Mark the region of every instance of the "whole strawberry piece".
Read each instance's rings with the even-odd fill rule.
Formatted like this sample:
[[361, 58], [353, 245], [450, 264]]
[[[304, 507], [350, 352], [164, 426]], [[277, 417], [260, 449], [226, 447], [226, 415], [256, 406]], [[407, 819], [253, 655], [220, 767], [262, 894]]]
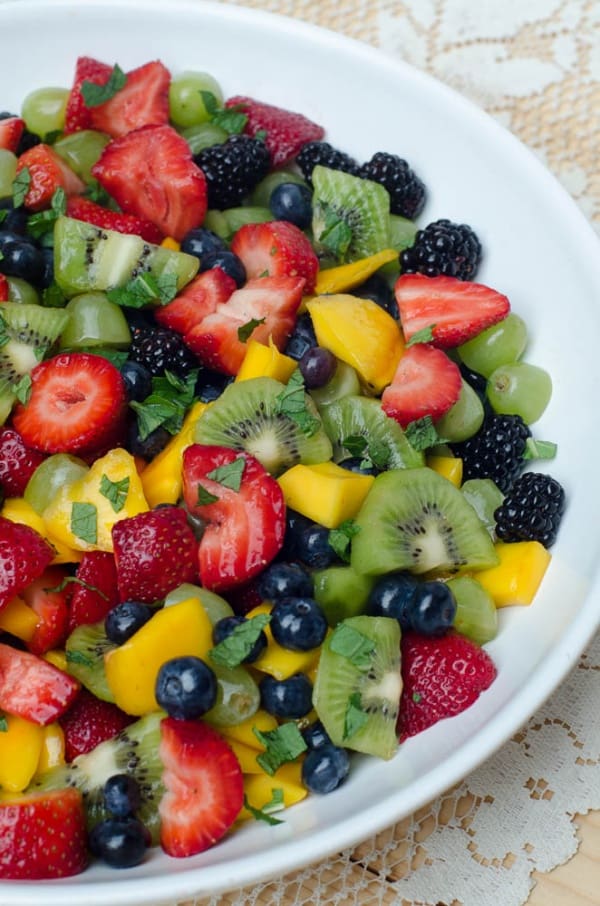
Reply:
[[151, 603], [163, 598], [173, 589], [183, 583], [196, 581], [198, 575], [197, 556], [197, 542], [183, 509], [172, 506], [149, 511], [121, 520], [114, 525], [112, 531], [120, 601], [135, 600], [145, 603]]
[[397, 726], [400, 742], [426, 729], [442, 719], [459, 714], [473, 703], [492, 683], [496, 675], [495, 665], [485, 650], [467, 638], [453, 632], [440, 638], [427, 637], [410, 632], [404, 634], [401, 642], [403, 689]]
[[146, 63], [126, 74], [123, 86], [118, 89], [108, 101], [98, 105], [87, 104], [90, 114], [92, 128], [116, 138], [120, 137], [131, 131], [145, 126], [167, 124], [169, 116], [169, 98], [170, 73], [160, 61], [156, 60]]
[[324, 129], [320, 126], [301, 114], [261, 102], [248, 97], [236, 96], [227, 100], [225, 106], [229, 108], [234, 107], [245, 113], [248, 117], [244, 132], [253, 137], [258, 133], [266, 133], [264, 140], [271, 155], [273, 167], [280, 167], [296, 157], [304, 144], [310, 141], [319, 141], [324, 135]]
[[205, 850], [221, 839], [236, 819], [243, 804], [243, 778], [238, 760], [224, 739], [209, 725], [196, 721], [167, 718], [161, 722], [161, 738], [159, 754], [164, 766], [162, 779], [166, 790], [159, 804], [161, 823], [161, 846], [171, 857], [187, 857]]
[[390, 383], [384, 390], [381, 399], [381, 405], [384, 412], [404, 427], [412, 422], [428, 416], [433, 419], [441, 417], [457, 402], [462, 387], [461, 376], [458, 366], [441, 350], [427, 344], [422, 343], [406, 348]]
[[98, 699], [85, 689], [81, 689], [76, 698], [68, 710], [59, 720], [64, 734], [65, 746], [65, 760], [70, 763], [77, 756], [91, 751], [102, 742], [115, 736], [134, 720], [114, 704]]
[[38, 532], [28, 526], [15, 523], [0, 516], [0, 610], [14, 597], [21, 592], [31, 582], [39, 577], [54, 558], [54, 550]]
[[0, 710], [17, 715], [40, 725], [45, 726], [57, 719], [66, 711], [73, 701], [79, 690], [79, 684], [73, 677], [59, 669], [44, 659], [29, 652], [22, 651], [0, 642]]
[[89, 551], [84, 554], [76, 572], [77, 582], [73, 583], [70, 602], [68, 628], [71, 633], [78, 625], [95, 623], [104, 619], [107, 614], [119, 601], [116, 567], [114, 557], [111, 553], [102, 551]]
[[306, 281], [304, 292], [309, 293], [314, 291], [319, 262], [310, 241], [300, 228], [289, 222], [281, 220], [262, 223], [246, 224], [237, 231], [231, 242], [231, 249], [241, 260], [244, 265], [248, 279], [267, 276], [276, 277], [303, 277]]
[[79, 130], [92, 128], [91, 115], [91, 108], [87, 107], [81, 92], [81, 87], [84, 81], [103, 86], [108, 80], [112, 71], [109, 65], [90, 57], [82, 56], [77, 59], [73, 84], [67, 102], [65, 114], [65, 133], [68, 134]]
[[84, 807], [80, 791], [72, 787], [58, 790], [14, 795], [5, 794], [0, 802], [0, 879], [28, 880], [62, 878], [80, 873], [87, 867], [88, 857]]
[[12, 428], [4, 427], [0, 429], [0, 485], [4, 492], [5, 497], [21, 497], [30, 478], [37, 467], [47, 457], [41, 452], [27, 447], [19, 433]]

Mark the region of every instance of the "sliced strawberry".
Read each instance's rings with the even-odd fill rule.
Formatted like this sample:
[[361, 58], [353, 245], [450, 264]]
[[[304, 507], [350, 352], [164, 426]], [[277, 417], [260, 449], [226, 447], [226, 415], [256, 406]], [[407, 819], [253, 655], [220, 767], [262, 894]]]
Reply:
[[35, 146], [25, 151], [18, 159], [16, 171], [17, 175], [26, 168], [29, 173], [30, 181], [24, 202], [25, 207], [33, 211], [38, 211], [49, 207], [54, 193], [58, 188], [62, 188], [67, 196], [83, 193], [85, 184], [51, 147], [43, 143]]
[[108, 134], [114, 138], [118, 138], [133, 130], [149, 125], [163, 125], [169, 122], [169, 97], [170, 75], [169, 70], [159, 61], [151, 61], [127, 73], [125, 86], [117, 91], [112, 98], [101, 105], [89, 108], [91, 125], [92, 128]]
[[100, 85], [106, 84], [112, 71], [112, 67], [91, 57], [82, 56], [77, 59], [74, 81], [67, 102], [65, 116], [65, 133], [68, 134], [80, 130], [92, 128], [91, 115], [91, 109], [86, 106], [81, 91], [81, 85], [85, 81]]
[[9, 285], [8, 281], [4, 275], [0, 273], [0, 302], [9, 301]]
[[168, 125], [143, 127], [109, 143], [92, 169], [92, 174], [117, 202], [124, 211], [150, 221], [165, 235], [180, 240], [191, 229], [201, 224], [207, 210], [207, 190], [205, 177], [201, 169], [195, 165], [188, 142]]
[[300, 114], [243, 96], [235, 96], [226, 101], [225, 107], [237, 107], [247, 115], [248, 119], [244, 132], [254, 137], [258, 132], [266, 132], [265, 143], [271, 154], [273, 167], [279, 167], [294, 159], [305, 143], [322, 139], [325, 133], [322, 127]]
[[311, 243], [306, 235], [294, 224], [284, 221], [270, 221], [272, 222], [247, 224], [241, 227], [234, 236], [231, 243], [231, 250], [243, 261], [248, 279], [266, 276], [282, 277], [280, 276], [304, 277], [306, 281], [304, 292], [309, 293], [314, 291], [319, 262]]
[[123, 421], [126, 411], [126, 394], [123, 379], [118, 369], [103, 357], [86, 353], [62, 353], [37, 365], [31, 372], [31, 393], [27, 403], [17, 405], [13, 418], [14, 426], [28, 446], [50, 453], [60, 452], [81, 453], [101, 448], [106, 439], [114, 435], [115, 427]]
[[444, 349], [460, 345], [507, 316], [510, 310], [510, 303], [506, 296], [484, 285], [446, 276], [429, 277], [419, 274], [407, 274], [400, 277], [396, 282], [395, 291], [403, 332], [407, 341], [421, 330], [432, 328], [432, 344]]
[[441, 719], [457, 715], [472, 704], [492, 683], [496, 675], [496, 667], [486, 651], [467, 638], [453, 632], [441, 638], [426, 637], [411, 632], [403, 633], [401, 645], [403, 687], [397, 724], [400, 741], [423, 731]]
[[435, 419], [440, 417], [451, 408], [458, 399], [462, 387], [459, 368], [443, 351], [424, 344], [418, 344], [406, 349], [399, 363], [391, 383], [383, 392], [381, 399], [381, 406], [385, 413], [396, 420], [404, 427], [409, 423], [428, 416]]
[[238, 331], [257, 322], [250, 335], [256, 341], [268, 344], [270, 337], [279, 350], [283, 349], [294, 327], [298, 308], [301, 304], [305, 282], [302, 277], [261, 277], [249, 281], [241, 288], [235, 291], [226, 303], [218, 306], [215, 312], [204, 318], [202, 322], [184, 336], [185, 343], [194, 352], [205, 366], [232, 375], [237, 374], [246, 352], [245, 342], [240, 338]]
[[165, 306], [155, 309], [155, 319], [161, 326], [175, 331], [183, 336], [201, 323], [204, 318], [215, 311], [218, 305], [225, 304], [236, 288], [235, 280], [220, 268], [216, 267], [201, 273], [196, 277], [170, 302]]
[[0, 120], [0, 149], [8, 150], [15, 153], [17, 150], [21, 136], [25, 127], [25, 123], [23, 119], [16, 116]]
[[55, 566], [49, 568], [37, 579], [32, 582], [22, 591], [21, 596], [27, 605], [31, 607], [38, 616], [38, 622], [33, 635], [27, 644], [28, 650], [35, 654], [41, 655], [54, 648], [61, 647], [66, 639], [68, 632], [68, 621], [69, 611], [68, 607], [69, 585], [62, 590], [58, 590], [68, 575], [67, 569]]
[[18, 524], [0, 516], [0, 609], [4, 607], [12, 598], [19, 594], [32, 582], [39, 577], [54, 558], [55, 551], [38, 532], [26, 525]]
[[78, 625], [95, 623], [104, 619], [107, 614], [119, 601], [116, 567], [113, 554], [103, 551], [85, 552], [77, 569], [76, 577], [78, 582], [72, 584], [69, 610], [68, 629], [70, 634]]
[[166, 790], [159, 804], [161, 845], [168, 855], [179, 858], [190, 856], [206, 850], [223, 837], [237, 817], [243, 804], [243, 776], [238, 760], [226, 741], [209, 725], [196, 721], [167, 718], [161, 722], [161, 736], [159, 754], [164, 767], [162, 779]]
[[126, 214], [110, 210], [88, 199], [78, 196], [72, 196], [67, 203], [67, 216], [90, 223], [101, 228], [114, 230], [120, 233], [138, 235], [148, 242], [158, 244], [163, 240], [163, 235], [153, 223], [130, 214]]
[[[253, 456], [224, 447], [193, 444], [183, 452], [183, 493], [187, 509], [202, 518], [207, 524], [198, 548], [200, 578], [203, 586], [215, 591], [229, 589], [246, 582], [261, 571], [276, 555], [282, 547], [285, 530], [285, 504], [280, 485]], [[226, 480], [223, 472], [237, 476], [234, 480]], [[202, 502], [214, 498], [213, 502]]]
[[198, 575], [197, 542], [183, 509], [174, 506], [170, 506], [146, 512], [121, 520], [114, 525], [112, 530], [120, 601], [133, 600], [149, 603], [162, 599], [173, 589], [183, 583], [196, 581]]
[[70, 762], [79, 755], [89, 752], [102, 742], [115, 736], [135, 719], [124, 712], [114, 704], [98, 699], [83, 687], [69, 708], [58, 721], [64, 733], [65, 749], [65, 761]]
[[85, 870], [89, 860], [88, 855], [85, 811], [81, 792], [73, 787], [63, 789], [33, 793], [13, 794], [4, 794], [0, 803], [0, 880], [36, 880], [60, 878], [75, 875]]
[[40, 657], [28, 652], [22, 651], [0, 642], [0, 710], [20, 716], [37, 724], [44, 726], [54, 721], [64, 713], [73, 701], [79, 690], [79, 683], [72, 677]]
[[46, 458], [45, 454], [27, 447], [19, 433], [12, 428], [2, 427], [0, 431], [0, 485], [4, 492], [5, 497], [21, 497], [30, 478], [38, 466]]

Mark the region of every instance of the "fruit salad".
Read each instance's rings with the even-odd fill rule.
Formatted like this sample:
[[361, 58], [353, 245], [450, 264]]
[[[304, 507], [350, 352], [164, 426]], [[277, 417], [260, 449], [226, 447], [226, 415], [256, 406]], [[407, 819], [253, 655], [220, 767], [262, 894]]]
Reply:
[[389, 759], [416, 734], [467, 709], [494, 681], [497, 669], [485, 647], [497, 634], [499, 608], [532, 604], [549, 563], [565, 502], [564, 489], [543, 467], [556, 446], [531, 432], [552, 397], [550, 375], [526, 358], [528, 327], [500, 288], [477, 282], [483, 250], [474, 225], [425, 218], [428, 187], [397, 149], [379, 150], [367, 161], [355, 160], [307, 116], [246, 95], [227, 96], [207, 72], [173, 72], [156, 60], [131, 70], [80, 56], [69, 88], [39, 88], [0, 121], [0, 879], [49, 879], [78, 874], [96, 859], [118, 870], [141, 864], [154, 845], [175, 859], [201, 853], [250, 820], [281, 824], [287, 809], [308, 795], [325, 796], [345, 784], [358, 757]]

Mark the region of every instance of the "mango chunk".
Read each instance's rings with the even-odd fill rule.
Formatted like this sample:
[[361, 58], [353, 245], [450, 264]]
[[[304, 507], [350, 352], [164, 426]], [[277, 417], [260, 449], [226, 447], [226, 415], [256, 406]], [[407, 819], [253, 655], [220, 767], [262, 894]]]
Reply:
[[369, 299], [363, 299], [347, 294], [320, 295], [306, 302], [306, 306], [310, 314], [319, 345], [329, 349], [335, 356], [353, 367], [367, 390], [378, 394], [391, 382], [404, 351], [404, 340], [397, 322], [377, 304]]
[[144, 469], [141, 474], [141, 482], [144, 494], [150, 507], [154, 509], [159, 503], [173, 504], [177, 503], [182, 493], [182, 455], [186, 447], [193, 443], [193, 431], [196, 423], [207, 407], [206, 403], [196, 402], [191, 408], [186, 417], [179, 433], [173, 437], [163, 449]]
[[53, 649], [44, 653], [43, 658], [64, 672], [69, 672], [68, 668], [69, 666], [67, 659], [66, 652], [61, 649]]
[[205, 658], [212, 647], [212, 626], [206, 612], [197, 598], [190, 598], [159, 610], [124, 644], [107, 652], [104, 658], [107, 682], [117, 705], [128, 714], [140, 716], [160, 709], [155, 696], [155, 684], [161, 665], [172, 658], [190, 655]]
[[2, 508], [1, 515], [13, 522], [28, 525], [48, 540], [55, 549], [56, 553], [52, 563], [54, 564], [79, 562], [83, 553], [74, 550], [55, 537], [48, 531], [44, 520], [24, 498], [7, 498]]
[[246, 343], [247, 348], [246, 353], [236, 377], [237, 382], [264, 376], [272, 378], [286, 384], [298, 363], [293, 359], [279, 351], [273, 342], [269, 340], [269, 346], [252, 339]]
[[382, 250], [372, 255], [348, 264], [319, 271], [316, 282], [315, 291], [316, 295], [348, 292], [361, 284], [387, 263], [398, 259], [398, 250], [390, 248]]
[[20, 597], [14, 597], [11, 601], [0, 610], [0, 631], [8, 632], [25, 642], [30, 641], [34, 634], [39, 618], [35, 611], [30, 607]]
[[[254, 809], [263, 809], [277, 797], [282, 796], [284, 807], [288, 807], [305, 798], [307, 794], [307, 788], [302, 784], [301, 773], [301, 762], [291, 762], [282, 765], [273, 776], [263, 773], [246, 775], [244, 779], [244, 790], [247, 801]], [[250, 811], [244, 807], [241, 811], [238, 820], [254, 817]]]
[[528, 605], [532, 603], [551, 559], [551, 553], [536, 540], [511, 543], [498, 542], [495, 546], [499, 559], [498, 565], [475, 573], [476, 580], [486, 589], [493, 599], [497, 607], [516, 605]]
[[249, 747], [253, 748], [257, 751], [263, 751], [264, 747], [257, 737], [254, 732], [254, 728], [264, 733], [274, 730], [278, 725], [276, 718], [264, 710], [260, 709], [243, 721], [235, 725], [227, 727], [223, 727], [221, 732], [226, 736], [228, 740], [235, 740], [240, 742]]
[[3, 718], [6, 722], [6, 730], [0, 732], [0, 788], [10, 792], [21, 792], [28, 786], [36, 771], [40, 757], [44, 735], [44, 728], [19, 716], [6, 714]]
[[36, 775], [42, 774], [56, 767], [65, 763], [65, 744], [64, 733], [61, 727], [58, 723], [52, 723], [42, 728], [43, 736], [40, 756], [36, 770]]
[[225, 736], [226, 740], [236, 756], [240, 765], [241, 769], [244, 774], [265, 774], [256, 759], [260, 752], [256, 749], [236, 739]]
[[461, 487], [463, 471], [463, 460], [458, 457], [430, 455], [426, 460], [426, 465], [448, 480], [457, 487]]
[[331, 529], [340, 525], [343, 521], [353, 518], [358, 512], [374, 481], [374, 477], [353, 472], [329, 461], [313, 465], [297, 464], [278, 478], [287, 505], [311, 519]]
[[[261, 655], [252, 664], [253, 668], [270, 675], [279, 680], [286, 679], [298, 672], [303, 672], [309, 674], [314, 664], [319, 660], [320, 648], [308, 651], [294, 651], [282, 647], [274, 640], [268, 624], [264, 629], [268, 643]], [[248, 619], [259, 614], [270, 613], [272, 606], [269, 602], [265, 602], [251, 610], [247, 615]], [[256, 724], [260, 730], [260, 725]]]

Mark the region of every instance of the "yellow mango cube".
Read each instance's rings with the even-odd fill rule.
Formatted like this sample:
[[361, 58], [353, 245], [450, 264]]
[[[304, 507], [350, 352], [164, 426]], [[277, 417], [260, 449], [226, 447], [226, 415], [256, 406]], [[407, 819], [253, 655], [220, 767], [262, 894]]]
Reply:
[[426, 465], [458, 487], [459, 489], [462, 483], [463, 469], [463, 460], [458, 457], [430, 455], [426, 460]]
[[68, 663], [66, 653], [63, 649], [53, 649], [44, 653], [43, 658], [64, 672], [69, 672], [68, 667]]
[[493, 599], [497, 607], [531, 604], [541, 583], [551, 559], [551, 554], [543, 545], [536, 541], [524, 541], [512, 543], [498, 542], [495, 546], [499, 559], [499, 565], [474, 573], [476, 579], [486, 589]]
[[361, 284], [387, 263], [398, 259], [398, 250], [389, 248], [383, 250], [365, 258], [346, 264], [318, 271], [314, 295], [340, 293], [345, 293]]
[[43, 736], [40, 756], [36, 770], [36, 775], [42, 774], [56, 767], [65, 763], [65, 744], [64, 733], [60, 725], [56, 722], [43, 727]]
[[313, 465], [297, 464], [278, 478], [287, 505], [312, 520], [330, 528], [335, 528], [343, 522], [356, 516], [374, 481], [374, 477], [353, 472], [330, 461]]
[[[283, 796], [283, 806], [287, 808], [305, 798], [307, 794], [307, 790], [301, 780], [301, 762], [291, 762], [282, 765], [272, 776], [264, 772], [246, 775], [244, 779], [244, 793], [249, 804], [256, 809], [262, 809], [274, 800], [274, 796]], [[254, 817], [245, 807], [241, 810], [238, 820]]]
[[39, 618], [35, 611], [30, 607], [20, 597], [14, 597], [11, 601], [0, 610], [0, 631], [8, 632], [25, 642], [30, 641], [34, 634]]
[[261, 751], [237, 740], [223, 734], [227, 742], [236, 756], [241, 768], [243, 774], [263, 774], [264, 772], [256, 760]]
[[254, 732], [254, 728], [263, 733], [269, 732], [277, 728], [278, 724], [276, 718], [264, 710], [260, 709], [254, 714], [243, 721], [235, 725], [227, 727], [223, 727], [221, 731], [228, 740], [235, 740], [258, 751], [263, 751], [264, 747], [257, 737]]
[[6, 714], [3, 718], [6, 722], [7, 727], [0, 735], [0, 789], [11, 792], [21, 792], [28, 786], [36, 771], [41, 753], [44, 735], [44, 729], [40, 726], [15, 715]]
[[107, 652], [104, 657], [107, 682], [117, 705], [128, 714], [140, 716], [160, 709], [155, 697], [155, 683], [161, 666], [172, 658], [191, 655], [206, 658], [212, 645], [212, 626], [206, 612], [197, 598], [190, 598], [159, 610], [124, 644]]
[[54, 548], [56, 553], [51, 563], [55, 564], [79, 562], [83, 553], [74, 550], [55, 537], [48, 531], [44, 520], [24, 498], [7, 498], [2, 508], [1, 515], [13, 522], [26, 525], [32, 528], [45, 538]]
[[192, 406], [186, 417], [179, 433], [173, 437], [163, 449], [144, 469], [141, 475], [141, 482], [146, 500], [152, 509], [161, 503], [170, 504], [177, 504], [182, 492], [182, 456], [185, 449], [194, 442], [193, 435], [195, 425], [206, 408], [207, 404], [199, 401]]
[[264, 376], [272, 378], [286, 384], [298, 364], [295, 360], [280, 352], [271, 340], [268, 346], [250, 338], [246, 345], [246, 353], [236, 377], [237, 382]]
[[[252, 667], [262, 672], [267, 673], [278, 680], [286, 679], [298, 672], [309, 673], [318, 659], [320, 653], [320, 649], [305, 651], [293, 651], [280, 646], [273, 637], [268, 624], [264, 629], [268, 644], [259, 657], [252, 663]], [[259, 614], [271, 613], [272, 604], [265, 602], [251, 610], [247, 615], [248, 619]]]

